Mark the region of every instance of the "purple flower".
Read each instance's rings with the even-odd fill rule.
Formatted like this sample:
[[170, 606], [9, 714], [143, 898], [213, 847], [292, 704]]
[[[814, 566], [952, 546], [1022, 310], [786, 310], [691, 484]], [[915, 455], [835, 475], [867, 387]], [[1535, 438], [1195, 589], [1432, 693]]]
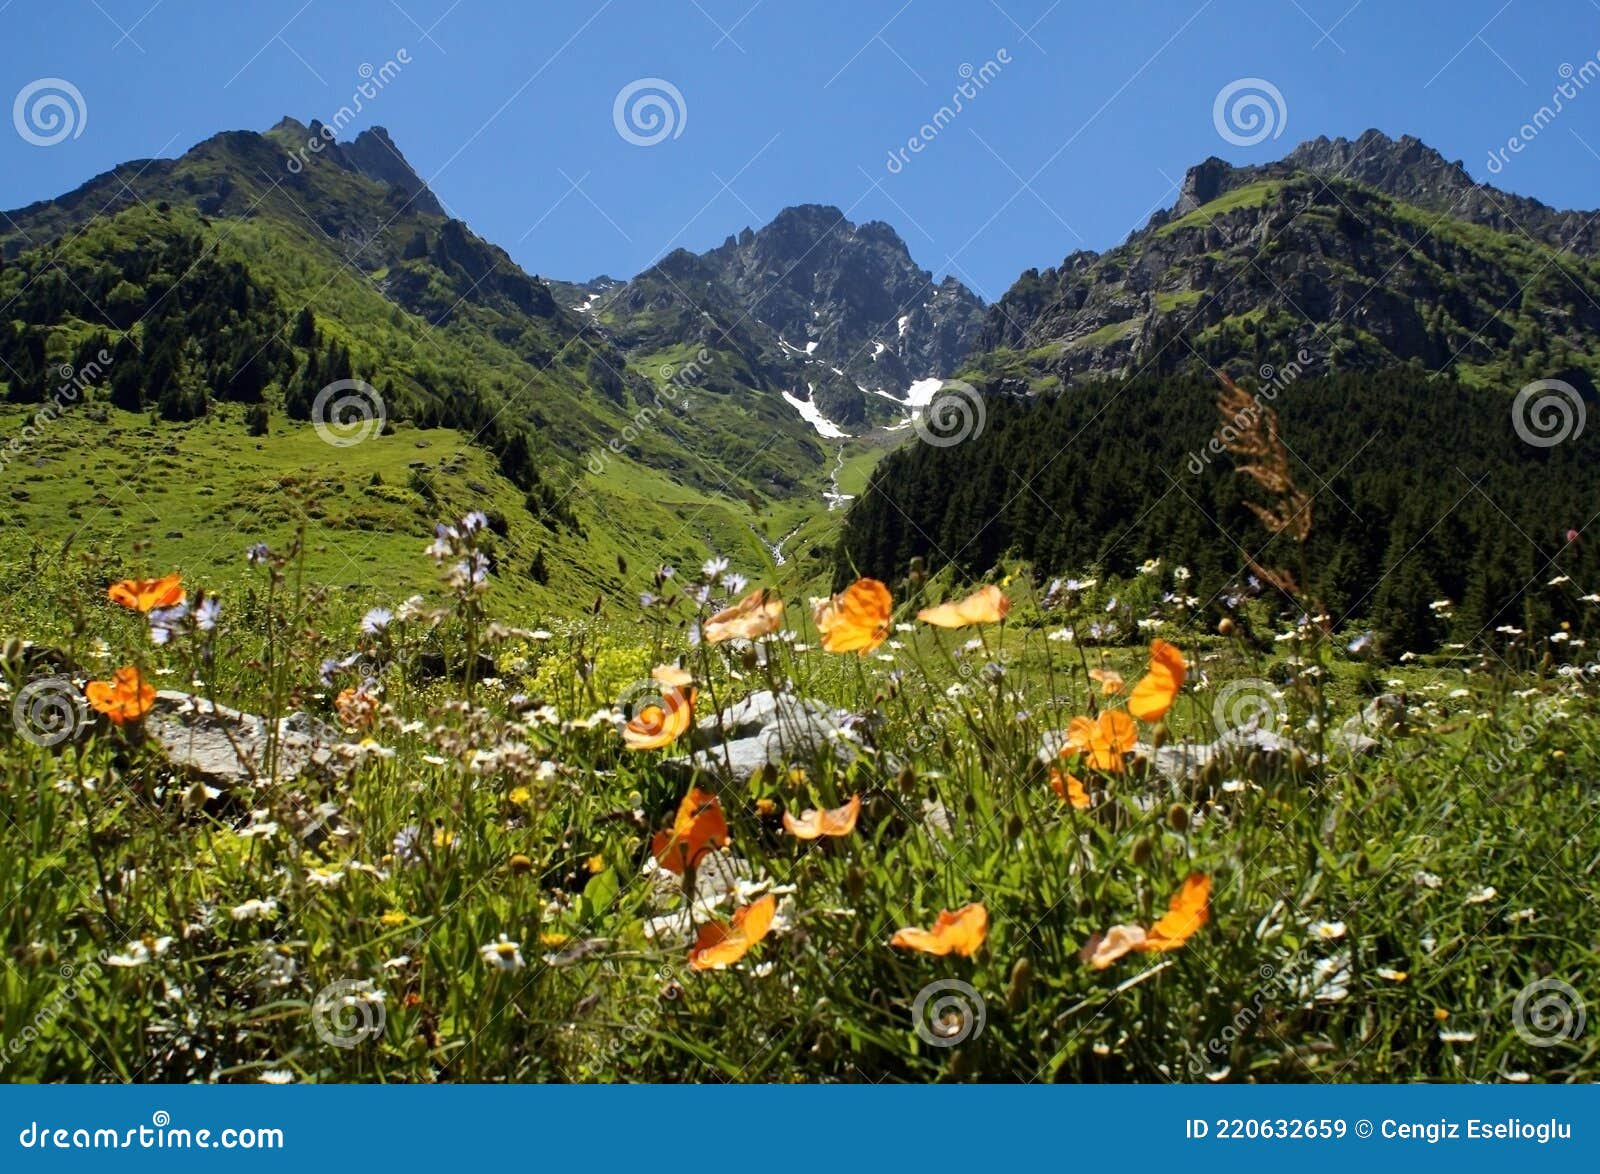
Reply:
[[324, 659], [319, 667], [319, 676], [324, 686], [331, 686], [337, 674], [355, 665], [360, 659], [360, 652], [354, 652], [341, 659]]
[[385, 631], [393, 618], [393, 613], [389, 609], [378, 607], [370, 610], [366, 613], [361, 622], [361, 628], [364, 633], [370, 636], [375, 636]]
[[247, 561], [252, 565], [260, 565], [265, 563], [271, 558], [271, 552], [266, 543], [256, 543], [248, 548], [246, 553]]
[[221, 610], [220, 602], [214, 597], [205, 597], [198, 605], [196, 611], [196, 626], [202, 631], [210, 632], [214, 629]]
[[152, 642], [157, 645], [165, 645], [177, 634], [189, 611], [188, 602], [181, 602], [171, 607], [155, 609], [149, 612], [147, 618], [149, 623]]
[[393, 854], [400, 863], [410, 865], [420, 863], [422, 858], [419, 845], [421, 838], [420, 829], [414, 824], [401, 829], [393, 838]]

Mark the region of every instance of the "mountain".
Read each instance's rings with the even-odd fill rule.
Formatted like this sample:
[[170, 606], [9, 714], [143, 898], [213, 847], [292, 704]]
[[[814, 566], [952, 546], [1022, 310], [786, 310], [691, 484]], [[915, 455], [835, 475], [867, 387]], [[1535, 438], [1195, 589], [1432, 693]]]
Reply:
[[[1239, 168], [1213, 158], [1189, 170], [1175, 204], [1107, 253], [1074, 252], [1056, 269], [1028, 272], [987, 312], [977, 349], [961, 372], [985, 397], [964, 414], [962, 433], [948, 444], [906, 444], [880, 462], [845, 520], [834, 578], [901, 576], [913, 558], [968, 579], [1025, 565], [1036, 576], [1088, 574], [1105, 582], [1121, 618], [1098, 616], [1090, 630], [1142, 621], [1146, 559], [1190, 569], [1169, 598], [1193, 598], [1202, 624], [1264, 591], [1276, 613], [1282, 584], [1306, 607], [1340, 625], [1369, 624], [1390, 652], [1515, 641], [1525, 632], [1550, 632], [1584, 606], [1567, 587], [1600, 571], [1580, 532], [1592, 512], [1600, 438], [1583, 424], [1600, 370], [1600, 266], [1589, 214], [1559, 211], [1485, 186], [1414, 138], [1391, 139], [1373, 130], [1355, 140], [1315, 139], [1271, 164]], [[1245, 385], [1221, 415], [1217, 371]]]
[[[762, 394], [722, 352], [672, 372], [627, 356], [567, 287], [558, 292], [448, 214], [381, 127], [341, 144], [317, 125], [286, 119], [267, 132], [228, 131], [174, 158], [127, 162], [67, 193], [0, 217], [0, 426], [13, 443], [0, 457], [18, 478], [0, 544], [11, 556], [71, 537], [78, 547], [126, 550], [138, 539], [153, 566], [181, 565], [198, 575], [232, 565], [246, 533], [284, 546], [304, 526], [314, 573], [325, 582], [426, 582], [432, 573], [417, 556], [436, 519], [474, 507], [491, 511], [497, 531], [496, 573], [511, 593], [535, 601], [641, 589], [658, 561], [699, 562], [711, 548], [758, 570], [828, 490], [838, 459], [779, 393]], [[355, 379], [369, 386], [346, 405], [374, 418], [355, 446], [329, 445], [329, 391]]]
[[1471, 180], [1466, 171], [1415, 139], [1370, 131], [1355, 140], [1321, 138], [1301, 145], [1279, 162], [1238, 168], [1213, 157], [1189, 170], [1174, 205], [1106, 254], [1075, 252], [1054, 269], [1025, 273], [986, 315], [971, 373], [976, 382], [1013, 390], [1040, 391], [1090, 379], [1232, 366], [1319, 371], [1374, 370], [1406, 362], [1456, 374], [1465, 382], [1513, 389], [1536, 377], [1564, 377], [1589, 391], [1600, 364], [1600, 244], [1591, 214], [1559, 211]]
[[703, 254], [678, 249], [624, 285], [572, 287], [573, 295], [600, 293], [586, 308], [632, 355], [647, 356], [683, 342], [730, 354], [750, 385], [786, 393], [826, 437], [904, 419], [914, 383], [950, 376], [977, 342], [983, 310], [980, 300], [952, 276], [936, 283], [931, 273], [917, 265], [896, 231], [884, 222], [853, 223], [835, 206], [802, 205], [784, 209], [766, 227], [745, 230]]

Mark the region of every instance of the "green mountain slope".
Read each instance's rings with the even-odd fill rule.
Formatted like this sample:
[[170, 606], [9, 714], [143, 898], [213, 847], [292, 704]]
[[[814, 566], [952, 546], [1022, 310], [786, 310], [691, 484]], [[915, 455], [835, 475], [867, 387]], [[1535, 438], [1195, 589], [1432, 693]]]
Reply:
[[1585, 214], [1563, 213], [1478, 183], [1414, 139], [1392, 140], [1374, 131], [1355, 141], [1317, 139], [1274, 164], [1236, 169], [1216, 158], [1191, 169], [1176, 205], [1106, 254], [1075, 253], [1054, 270], [1026, 272], [989, 313], [972, 367], [978, 379], [1019, 391], [1047, 390], [1086, 379], [1222, 367], [1290, 367], [1323, 374], [1415, 363], [1431, 371], [1449, 370], [1465, 382], [1513, 390], [1532, 379], [1559, 376], [1588, 391], [1600, 366], [1600, 264]]
[[[475, 502], [504, 516], [498, 572], [512, 596], [563, 608], [589, 603], [595, 592], [632, 592], [659, 561], [698, 560], [713, 548], [759, 570], [769, 544], [821, 495], [832, 455], [777, 395], [728, 407], [741, 373], [691, 347], [664, 347], [653, 359], [680, 358], [677, 368], [632, 362], [602, 332], [442, 210], [379, 130], [308, 158], [297, 173], [286, 162], [308, 128], [286, 122], [267, 135], [230, 131], [173, 160], [128, 164], [66, 196], [12, 212], [0, 242], [0, 435], [7, 464], [23, 472], [2, 542], [9, 550], [46, 549], [63, 540], [124, 550], [138, 537], [146, 565], [209, 572], [232, 560], [249, 540], [283, 541], [294, 525], [308, 525], [315, 572], [338, 584], [360, 580], [347, 565], [350, 529], [374, 536], [358, 563], [375, 583], [410, 574], [436, 519]], [[381, 415], [351, 448], [325, 444], [317, 395], [328, 385], [353, 378], [370, 386], [357, 403]]]

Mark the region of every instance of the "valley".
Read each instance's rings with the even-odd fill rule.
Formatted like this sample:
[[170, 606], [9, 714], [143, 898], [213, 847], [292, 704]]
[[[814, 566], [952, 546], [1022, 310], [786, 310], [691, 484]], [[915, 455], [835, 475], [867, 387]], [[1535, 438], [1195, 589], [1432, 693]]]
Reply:
[[[1594, 541], [1600, 430], [1584, 427], [1600, 370], [1600, 242], [1591, 217], [1492, 189], [1412, 137], [1318, 138], [1249, 167], [1205, 159], [1123, 243], [1025, 271], [994, 304], [920, 265], [893, 226], [799, 202], [701, 252], [675, 248], [629, 278], [534, 275], [447, 210], [380, 127], [300, 156], [323, 127], [287, 118], [267, 131], [224, 131], [174, 158], [136, 160], [0, 218], [0, 450], [8, 507], [0, 524], [0, 799], [0, 1030], [49, 1044], [0, 1052], [14, 1080], [238, 1082], [1570, 1082], [1597, 1075], [1577, 987], [1590, 975], [1600, 733], [1600, 544]], [[1577, 998], [1577, 1030], [1527, 1015], [1531, 996]]]

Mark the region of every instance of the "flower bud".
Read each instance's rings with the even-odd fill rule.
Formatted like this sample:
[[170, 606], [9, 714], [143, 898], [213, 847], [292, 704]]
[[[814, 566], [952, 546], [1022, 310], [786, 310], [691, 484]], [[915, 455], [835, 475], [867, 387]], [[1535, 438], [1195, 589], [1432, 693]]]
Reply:
[[1009, 1014], [1015, 1016], [1027, 1003], [1031, 989], [1033, 974], [1033, 965], [1027, 957], [1017, 959], [1012, 969], [1006, 997], [1006, 1006]]

